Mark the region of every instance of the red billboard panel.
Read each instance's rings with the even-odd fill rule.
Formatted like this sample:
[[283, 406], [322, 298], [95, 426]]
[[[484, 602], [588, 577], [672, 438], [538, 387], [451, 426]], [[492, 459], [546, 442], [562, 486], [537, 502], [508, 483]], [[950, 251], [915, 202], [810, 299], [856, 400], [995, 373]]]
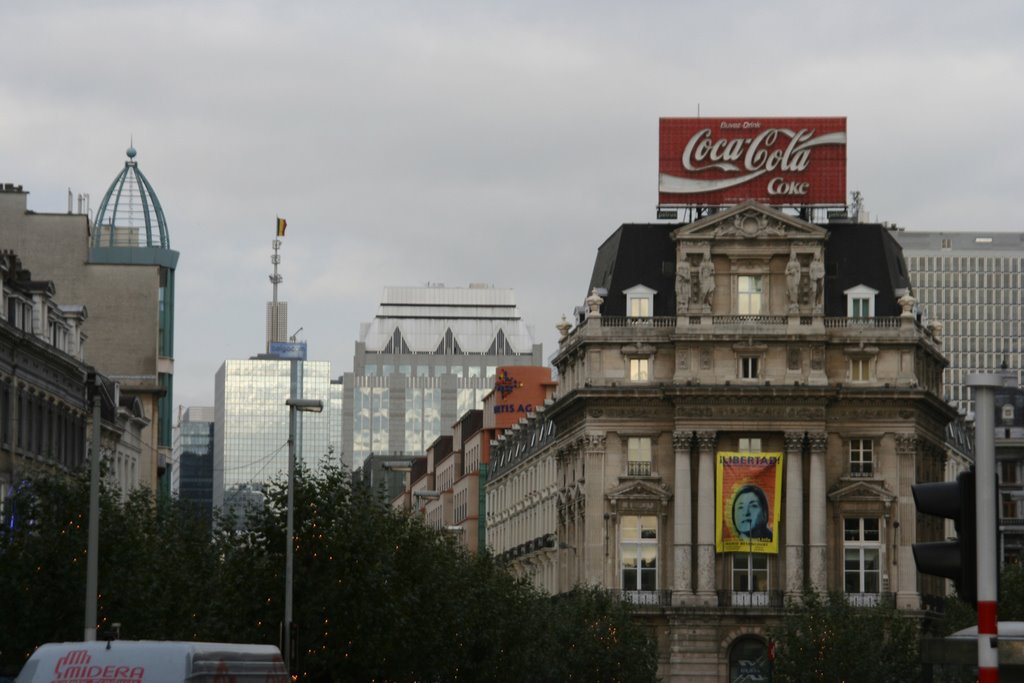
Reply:
[[[497, 368], [494, 391], [484, 402], [485, 410], [492, 411], [494, 418], [493, 427], [500, 429], [510, 428], [543, 405], [554, 384], [551, 378], [551, 369], [543, 366], [511, 366]], [[491, 426], [489, 420], [485, 419], [485, 426]]]
[[846, 204], [846, 118], [660, 118], [659, 206], [715, 206], [730, 205], [751, 199], [774, 205], [791, 206], [838, 206]]

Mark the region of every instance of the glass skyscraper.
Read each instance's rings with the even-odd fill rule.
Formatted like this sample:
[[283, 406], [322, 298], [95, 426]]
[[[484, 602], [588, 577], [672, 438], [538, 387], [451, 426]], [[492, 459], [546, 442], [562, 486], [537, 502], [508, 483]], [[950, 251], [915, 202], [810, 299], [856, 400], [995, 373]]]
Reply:
[[209, 522], [212, 518], [212, 500], [215, 421], [213, 407], [190, 407], [185, 412], [176, 430], [176, 434], [171, 482], [171, 493], [181, 500], [193, 504], [199, 513]]
[[345, 459], [357, 470], [370, 454], [422, 454], [438, 436], [452, 435], [452, 426], [467, 410], [482, 408], [482, 397], [492, 390], [497, 366], [542, 365], [542, 345], [534, 343], [533, 330], [523, 321], [512, 290], [476, 284], [461, 288], [430, 285], [423, 287], [387, 287], [375, 319], [363, 325], [353, 361], [353, 371], [344, 376], [344, 416], [343, 431]]
[[285, 477], [288, 458], [289, 409], [285, 402], [290, 398], [318, 399], [324, 403], [323, 413], [297, 412], [295, 451], [297, 463], [314, 470], [333, 458], [340, 463], [338, 445], [332, 442], [331, 421], [340, 421], [338, 401], [332, 402], [330, 363], [325, 361], [299, 361], [257, 358], [246, 360], [227, 360], [217, 372], [215, 392], [215, 437], [213, 483], [213, 505], [237, 511], [249, 501], [260, 502], [264, 485], [271, 480]]

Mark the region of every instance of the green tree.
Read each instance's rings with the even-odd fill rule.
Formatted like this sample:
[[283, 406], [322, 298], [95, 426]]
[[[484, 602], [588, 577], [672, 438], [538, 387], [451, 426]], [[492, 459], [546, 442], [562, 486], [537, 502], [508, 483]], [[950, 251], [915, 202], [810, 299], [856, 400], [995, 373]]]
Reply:
[[859, 681], [872, 681], [876, 683], [900, 683], [917, 679], [919, 672], [919, 630], [917, 622], [893, 607], [852, 607], [842, 593], [823, 596], [807, 591], [800, 602], [789, 605], [781, 625], [769, 633], [776, 644], [773, 680], [785, 683]]
[[[106, 486], [100, 486], [101, 521], [99, 542], [98, 631], [102, 635], [117, 622], [124, 638], [194, 639], [210, 629], [204, 622], [215, 620], [210, 607], [215, 601], [217, 570], [220, 560], [205, 525], [188, 506], [172, 503], [156, 504], [144, 490], [133, 493], [125, 502]], [[44, 642], [81, 640], [84, 631], [89, 485], [85, 476], [39, 476], [25, 481], [10, 499], [0, 539], [0, 595], [12, 597], [0, 612], [0, 666], [7, 671], [16, 670], [36, 646]]]
[[[348, 474], [330, 469], [314, 477], [300, 469], [295, 479], [294, 600], [298, 668], [306, 679], [320, 681], [615, 681], [626, 683], [654, 681], [656, 666], [653, 639], [632, 619], [628, 606], [595, 588], [556, 598], [543, 595], [509, 574], [488, 555], [467, 554], [451, 535], [427, 528], [419, 518], [391, 510], [371, 492], [351, 485]], [[187, 505], [155, 502], [142, 492], [124, 501], [104, 487], [101, 494], [99, 619], [101, 631], [119, 622], [122, 637], [266, 643], [277, 643], [283, 614], [286, 488], [280, 480], [267, 489], [267, 506], [254, 512], [242, 528], [224, 520], [212, 534]], [[0, 613], [0, 665], [15, 673], [36, 645], [54, 640], [80, 640], [83, 630], [88, 485], [84, 477], [42, 478], [26, 483], [11, 499], [16, 515], [0, 534], [0, 595], [13, 597]]]
[[[300, 669], [312, 678], [328, 680], [442, 681], [652, 681], [657, 667], [653, 640], [632, 619], [627, 606], [595, 588], [553, 600], [510, 576], [488, 555], [468, 555], [452, 535], [427, 528], [418, 517], [392, 511], [369, 490], [352, 486], [346, 473], [329, 469], [316, 477], [299, 470], [295, 490], [295, 616]], [[283, 520], [286, 491], [282, 482], [269, 490], [269, 506], [249, 522], [269, 543], [269, 554], [284, 553]]]

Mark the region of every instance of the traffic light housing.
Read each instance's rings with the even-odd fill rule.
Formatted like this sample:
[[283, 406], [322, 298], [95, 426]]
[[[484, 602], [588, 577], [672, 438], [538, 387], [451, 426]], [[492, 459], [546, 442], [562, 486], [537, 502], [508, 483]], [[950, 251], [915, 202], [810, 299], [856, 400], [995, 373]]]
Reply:
[[974, 470], [961, 473], [955, 482], [926, 483], [911, 485], [917, 512], [953, 520], [957, 536], [956, 540], [912, 544], [912, 549], [916, 565], [921, 573], [943, 577], [953, 580], [959, 598], [968, 604], [977, 605], [977, 558], [976, 530], [975, 475]]

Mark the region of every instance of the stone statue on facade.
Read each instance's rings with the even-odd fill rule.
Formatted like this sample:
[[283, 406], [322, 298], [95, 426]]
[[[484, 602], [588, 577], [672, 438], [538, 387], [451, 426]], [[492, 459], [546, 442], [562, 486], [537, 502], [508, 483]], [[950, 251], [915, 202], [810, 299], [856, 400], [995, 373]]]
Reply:
[[699, 270], [700, 299], [704, 306], [710, 307], [715, 287], [715, 268], [711, 258], [710, 254], [706, 254], [703, 258], [700, 265]]
[[820, 307], [823, 303], [823, 285], [825, 274], [825, 267], [821, 257], [821, 252], [815, 254], [814, 258], [809, 267], [809, 274], [814, 291], [814, 303], [816, 307]]
[[795, 254], [791, 253], [790, 259], [785, 268], [785, 272], [790, 309], [796, 309], [799, 304], [799, 293], [802, 274], [801, 266]]
[[676, 278], [677, 282], [676, 294], [677, 298], [677, 312], [681, 315], [687, 312], [691, 296], [691, 275], [689, 262], [685, 258], [680, 260], [677, 270], [677, 274]]

